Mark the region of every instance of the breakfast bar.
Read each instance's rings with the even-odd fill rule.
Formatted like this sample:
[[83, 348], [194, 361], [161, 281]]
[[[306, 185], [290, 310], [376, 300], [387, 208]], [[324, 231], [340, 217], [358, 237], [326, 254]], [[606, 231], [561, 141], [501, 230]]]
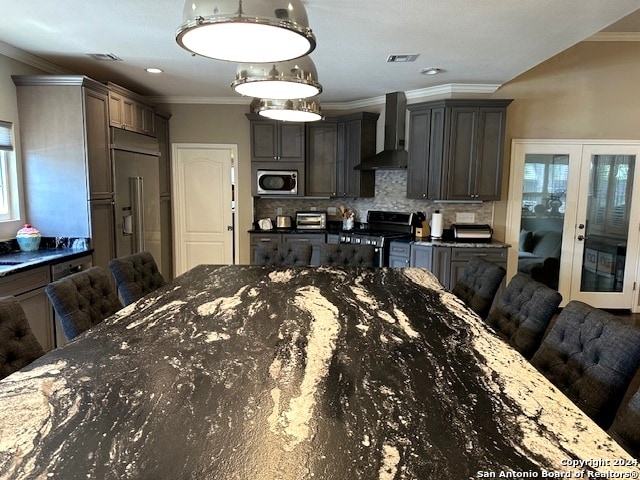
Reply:
[[423, 269], [226, 266], [200, 265], [111, 317], [62, 348], [50, 352], [31, 365], [0, 382], [0, 478], [107, 479], [372, 480], [458, 480], [482, 478], [589, 478], [613, 471], [637, 479], [638, 463], [438, 282], [431, 272]]

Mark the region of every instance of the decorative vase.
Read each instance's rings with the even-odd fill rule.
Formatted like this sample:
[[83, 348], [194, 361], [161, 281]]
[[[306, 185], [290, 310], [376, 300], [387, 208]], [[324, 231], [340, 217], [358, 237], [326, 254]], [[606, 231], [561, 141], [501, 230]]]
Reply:
[[29, 224], [26, 224], [23, 228], [18, 231], [16, 237], [18, 244], [21, 250], [25, 252], [29, 252], [38, 250], [40, 243], [41, 239], [41, 235], [40, 231], [33, 227]]

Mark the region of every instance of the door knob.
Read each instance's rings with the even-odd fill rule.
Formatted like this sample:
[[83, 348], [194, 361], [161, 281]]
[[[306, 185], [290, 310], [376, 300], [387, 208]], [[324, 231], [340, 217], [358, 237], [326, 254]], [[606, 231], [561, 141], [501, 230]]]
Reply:
[[587, 238], [583, 235], [578, 235], [577, 239], [580, 241], [586, 240], [584, 239]]
[[583, 224], [579, 224], [578, 227], [580, 229], [584, 229], [585, 227], [585, 225]]

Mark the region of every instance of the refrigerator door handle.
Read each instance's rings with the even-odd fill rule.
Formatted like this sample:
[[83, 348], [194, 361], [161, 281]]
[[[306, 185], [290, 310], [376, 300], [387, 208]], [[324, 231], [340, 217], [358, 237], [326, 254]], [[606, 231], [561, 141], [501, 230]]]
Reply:
[[134, 245], [135, 253], [141, 252], [145, 250], [144, 227], [144, 184], [143, 177], [139, 176], [131, 177], [130, 176], [131, 194], [134, 222]]

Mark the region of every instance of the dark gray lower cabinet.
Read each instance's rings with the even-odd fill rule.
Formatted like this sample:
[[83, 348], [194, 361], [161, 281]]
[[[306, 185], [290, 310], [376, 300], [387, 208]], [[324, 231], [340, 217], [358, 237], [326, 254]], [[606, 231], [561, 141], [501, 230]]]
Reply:
[[391, 241], [389, 247], [389, 266], [393, 268], [402, 268], [410, 266], [410, 256], [411, 244], [407, 242], [395, 241]]
[[452, 289], [455, 285], [461, 272], [472, 257], [477, 256], [502, 266], [506, 269], [507, 259], [507, 247], [458, 247], [440, 246], [417, 244], [411, 244], [411, 253], [410, 266], [425, 268], [433, 272], [446, 289]]

